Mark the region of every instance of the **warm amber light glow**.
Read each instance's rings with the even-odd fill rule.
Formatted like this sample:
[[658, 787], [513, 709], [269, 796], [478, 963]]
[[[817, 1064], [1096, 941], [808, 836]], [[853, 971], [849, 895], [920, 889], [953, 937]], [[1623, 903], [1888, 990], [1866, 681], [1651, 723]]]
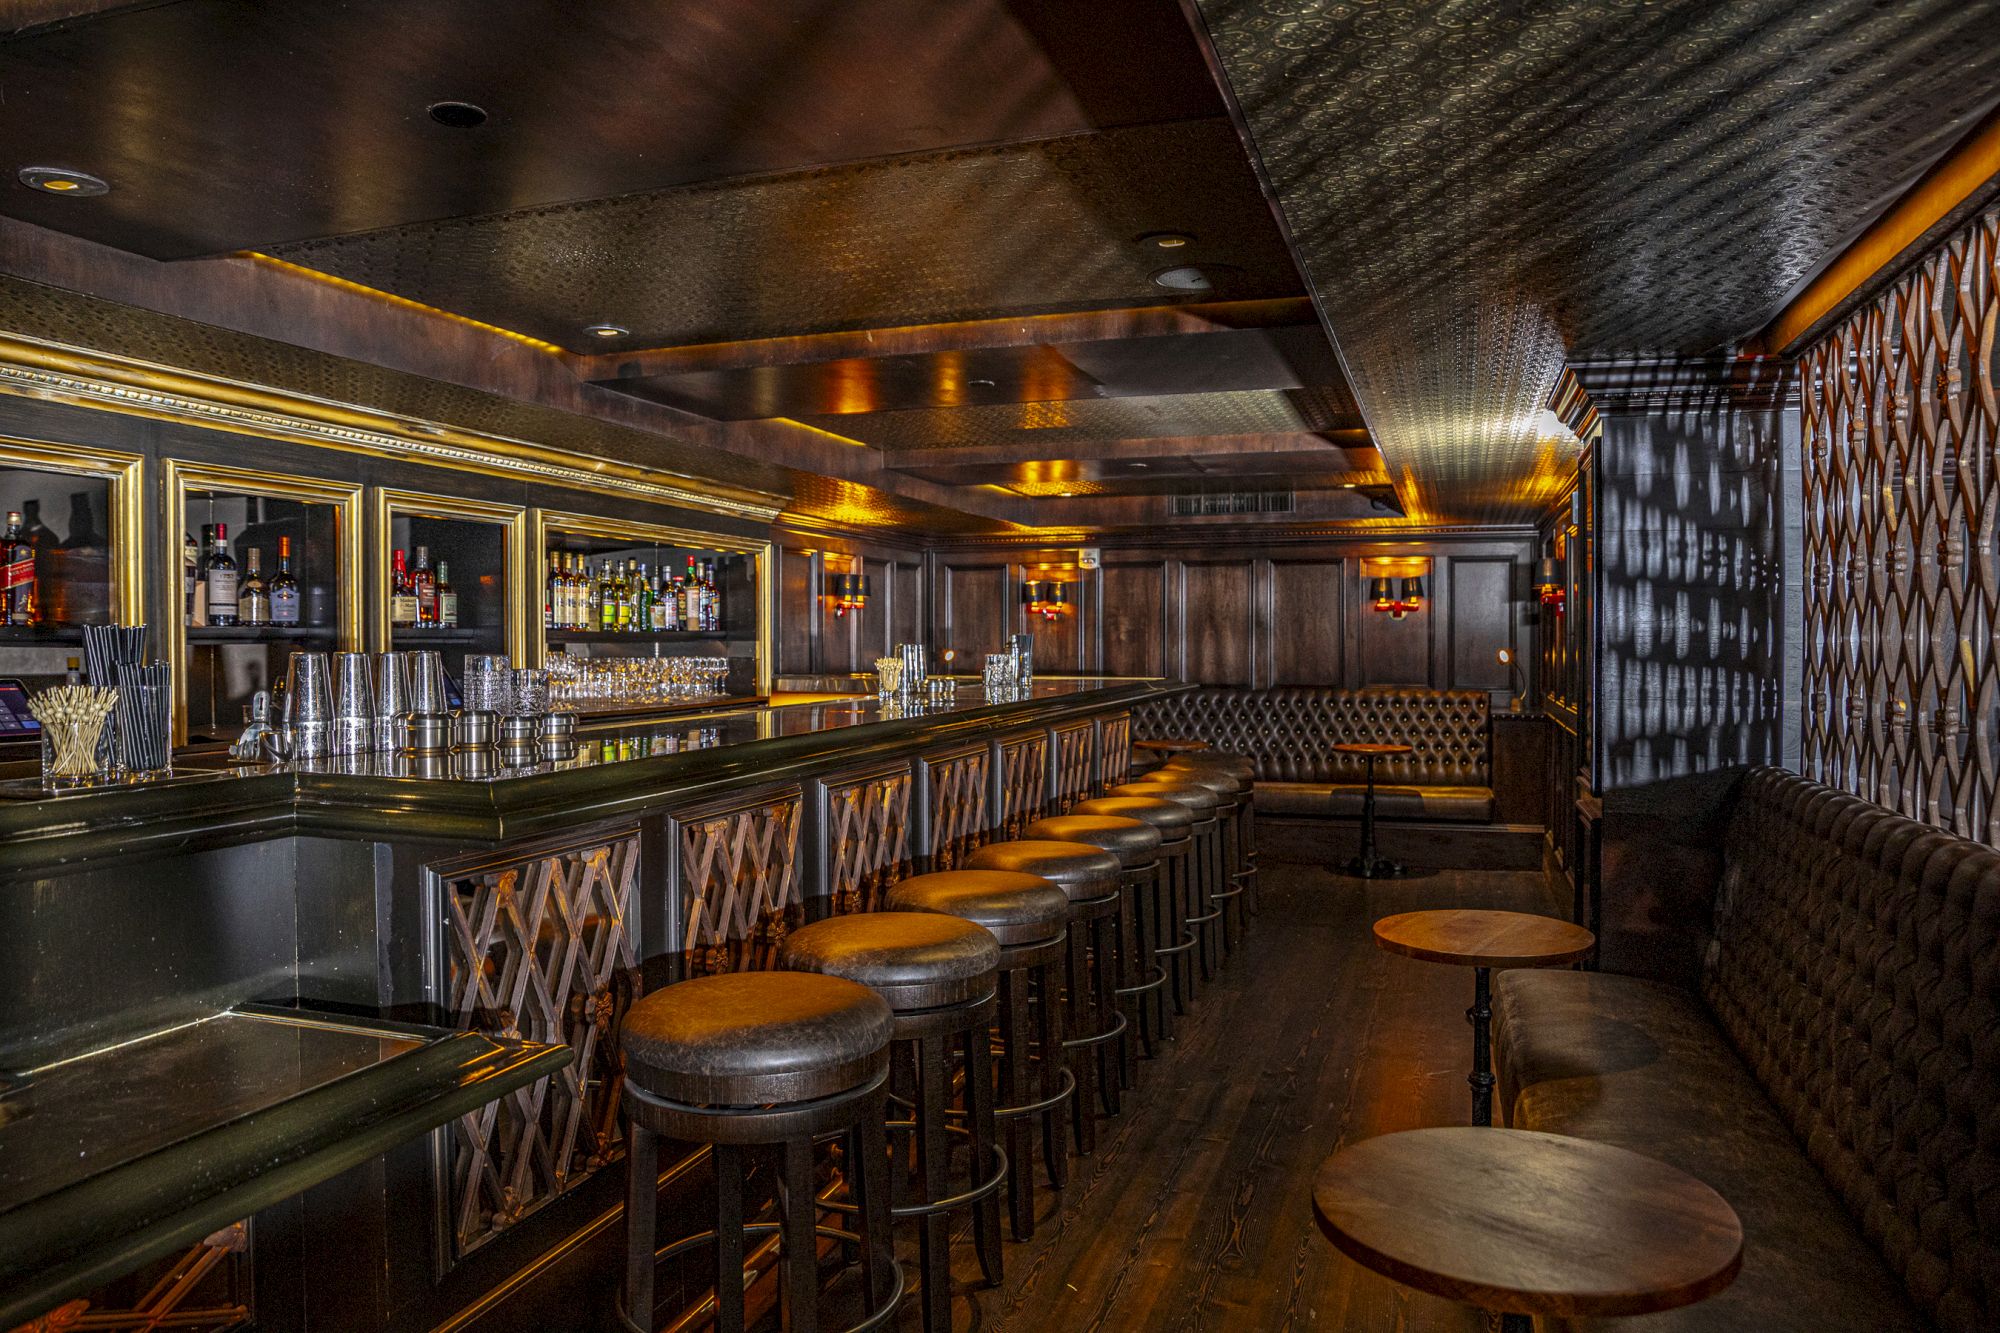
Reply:
[[241, 250], [234, 257], [247, 259], [304, 279], [356, 294], [400, 308], [411, 310], [497, 335], [546, 353], [562, 354], [564, 349], [552, 343], [464, 316], [258, 252]]

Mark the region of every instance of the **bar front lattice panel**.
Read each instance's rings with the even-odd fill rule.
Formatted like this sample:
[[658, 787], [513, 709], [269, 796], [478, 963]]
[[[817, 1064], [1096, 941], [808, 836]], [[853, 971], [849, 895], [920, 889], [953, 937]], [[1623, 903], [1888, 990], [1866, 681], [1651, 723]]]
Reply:
[[1999, 844], [2000, 681], [2000, 330], [1999, 207], [1976, 218], [1905, 278], [1814, 346], [1802, 360], [1807, 601], [1803, 765], [1808, 775], [1962, 836]]
[[462, 1257], [621, 1156], [616, 1093], [623, 1080], [616, 1032], [632, 997], [637, 960], [632, 917], [640, 858], [637, 832], [544, 849], [501, 864], [436, 868], [442, 909], [445, 998], [456, 1025], [534, 1041], [568, 1044], [576, 1054], [566, 1069], [506, 1095], [459, 1119], [451, 1129], [447, 1229], [454, 1257]]

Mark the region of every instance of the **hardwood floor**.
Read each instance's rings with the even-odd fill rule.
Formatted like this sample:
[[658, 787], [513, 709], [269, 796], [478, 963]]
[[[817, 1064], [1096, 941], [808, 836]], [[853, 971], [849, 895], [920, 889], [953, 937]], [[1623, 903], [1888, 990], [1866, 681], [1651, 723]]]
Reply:
[[[1276, 861], [1266, 852], [1262, 909], [1242, 947], [1178, 1027], [1176, 1040], [1147, 1062], [1119, 1120], [1100, 1122], [1098, 1151], [1073, 1161], [1070, 1185], [1058, 1201], [1042, 1193], [1042, 1219], [1031, 1242], [1006, 1245], [1004, 1286], [982, 1289], [969, 1244], [956, 1246], [954, 1328], [989, 1333], [1338, 1329], [1476, 1333], [1485, 1321], [1470, 1309], [1410, 1292], [1347, 1261], [1318, 1233], [1309, 1196], [1316, 1165], [1340, 1145], [1397, 1129], [1469, 1122], [1469, 971], [1387, 955], [1371, 942], [1370, 923], [1393, 912], [1452, 906], [1555, 911], [1539, 872], [1446, 870], [1372, 885], [1305, 864]], [[922, 1327], [911, 1302], [897, 1329]]]

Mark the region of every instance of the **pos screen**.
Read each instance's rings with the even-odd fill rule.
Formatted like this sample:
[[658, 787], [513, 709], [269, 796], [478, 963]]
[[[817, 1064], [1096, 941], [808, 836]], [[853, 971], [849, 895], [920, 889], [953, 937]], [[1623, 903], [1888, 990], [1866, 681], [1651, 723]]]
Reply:
[[22, 681], [14, 678], [0, 678], [0, 739], [40, 736], [40, 724], [31, 714], [28, 707], [28, 693]]

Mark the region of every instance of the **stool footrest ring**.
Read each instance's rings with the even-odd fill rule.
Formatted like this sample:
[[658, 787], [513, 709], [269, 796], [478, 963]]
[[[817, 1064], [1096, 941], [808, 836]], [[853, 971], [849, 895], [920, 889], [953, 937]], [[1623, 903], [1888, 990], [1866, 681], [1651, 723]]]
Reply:
[[[889, 1262], [894, 1287], [881, 1305], [867, 1314], [861, 1321], [850, 1326], [842, 1333], [866, 1333], [884, 1326], [895, 1313], [906, 1292], [906, 1279], [901, 1263], [892, 1257]], [[718, 1231], [711, 1229], [687, 1237], [654, 1252], [655, 1264], [701, 1245], [716, 1242]], [[860, 1243], [861, 1237], [854, 1232], [817, 1224], [814, 1229], [817, 1236], [854, 1244]], [[621, 1297], [616, 1303], [616, 1316], [626, 1333], [654, 1333], [650, 1327], [643, 1328], [631, 1319]], [[779, 1222], [748, 1223], [741, 1229], [745, 1236], [776, 1234], [783, 1229]]]
[[1116, 1021], [1110, 1026], [1098, 1032], [1084, 1036], [1068, 1039], [1062, 1042], [1063, 1049], [1074, 1049], [1097, 1046], [1117, 1039], [1127, 1030], [1128, 1024], [1125, 1014], [1119, 1013], [1114, 1015]]
[[[1007, 1154], [999, 1143], [987, 1144], [994, 1165], [991, 1174], [965, 1191], [939, 1200], [890, 1207], [891, 1220], [900, 1221], [950, 1212], [982, 1201], [998, 1191], [1007, 1179], [1011, 1168]], [[854, 1204], [821, 1198], [818, 1205], [829, 1210], [850, 1215], [858, 1211]], [[949, 1124], [946, 1128], [949, 1133], [970, 1137], [969, 1129]]]
[[1178, 944], [1154, 947], [1155, 956], [1169, 956], [1181, 954], [1195, 947], [1198, 942], [1197, 937], [1191, 933], [1184, 931]]
[[[1185, 918], [1185, 923], [1189, 925], [1205, 924], [1218, 919], [1221, 915], [1221, 910], [1216, 910], [1197, 915], [1190, 915]], [[1211, 898], [1222, 896], [1218, 894], [1211, 894]]]
[[[1060, 1086], [1054, 1094], [1038, 1101], [1003, 1107], [996, 1107], [994, 1113], [996, 1121], [1009, 1120], [1023, 1116], [1039, 1114], [1054, 1109], [1068, 1100], [1073, 1095], [1076, 1084], [1074, 1072], [1065, 1067], [1058, 1070]], [[962, 1113], [947, 1112], [948, 1116]]]
[[1162, 987], [1169, 980], [1166, 968], [1156, 963], [1152, 967], [1149, 979], [1141, 983], [1125, 987], [1116, 988], [1113, 993], [1118, 996], [1127, 996], [1149, 993]]

